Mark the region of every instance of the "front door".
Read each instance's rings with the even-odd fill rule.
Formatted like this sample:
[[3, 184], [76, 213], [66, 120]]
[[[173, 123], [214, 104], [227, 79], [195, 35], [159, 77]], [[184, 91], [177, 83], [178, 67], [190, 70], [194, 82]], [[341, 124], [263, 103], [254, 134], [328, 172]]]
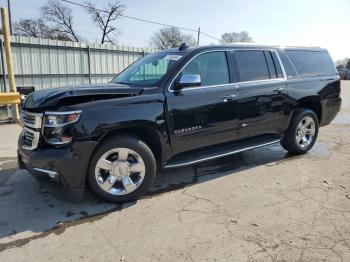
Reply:
[[230, 84], [230, 74], [225, 51], [213, 51], [200, 54], [194, 57], [181, 71], [175, 81], [183, 75], [199, 75], [201, 79], [201, 86], [183, 88], [181, 91], [173, 91], [171, 86], [170, 91], [166, 93], [167, 100], [168, 120], [168, 125], [173, 151], [173, 155], [179, 153], [194, 149], [208, 146], [237, 139], [238, 131], [238, 116], [237, 91], [234, 84]]

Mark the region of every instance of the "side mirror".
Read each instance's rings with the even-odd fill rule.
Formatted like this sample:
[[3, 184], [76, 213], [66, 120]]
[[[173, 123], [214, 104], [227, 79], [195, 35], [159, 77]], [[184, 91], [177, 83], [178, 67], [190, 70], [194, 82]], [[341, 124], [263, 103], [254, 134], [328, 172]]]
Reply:
[[181, 90], [182, 88], [189, 87], [200, 86], [201, 84], [201, 79], [200, 75], [196, 74], [183, 74], [179, 80], [175, 81], [174, 86], [174, 90]]

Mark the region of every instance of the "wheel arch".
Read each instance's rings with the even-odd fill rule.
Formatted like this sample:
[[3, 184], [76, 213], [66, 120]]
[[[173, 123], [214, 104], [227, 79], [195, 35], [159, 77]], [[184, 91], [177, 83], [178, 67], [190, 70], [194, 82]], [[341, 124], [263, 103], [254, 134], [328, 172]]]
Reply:
[[133, 124], [129, 123], [121, 124], [121, 125], [112, 129], [104, 130], [103, 135], [99, 137], [98, 145], [95, 149], [91, 156], [92, 157], [99, 146], [100, 145], [110, 138], [114, 136], [124, 136], [135, 137], [139, 139], [145, 143], [151, 150], [158, 164], [161, 164], [164, 158], [164, 154], [169, 154], [170, 146], [168, 143], [167, 135], [156, 127], [150, 123], [151, 124], [143, 123], [137, 123]]
[[316, 114], [318, 119], [319, 123], [321, 123], [323, 115], [322, 114], [322, 107], [320, 99], [318, 96], [309, 96], [303, 98], [298, 101], [296, 107], [299, 108], [303, 108], [311, 110]]

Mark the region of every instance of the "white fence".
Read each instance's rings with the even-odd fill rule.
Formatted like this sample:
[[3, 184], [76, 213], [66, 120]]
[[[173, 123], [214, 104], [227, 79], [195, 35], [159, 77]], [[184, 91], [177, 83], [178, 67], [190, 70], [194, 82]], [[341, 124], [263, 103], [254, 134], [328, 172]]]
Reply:
[[[14, 59], [14, 68], [16, 83], [18, 87], [27, 86], [34, 86], [37, 90], [62, 86], [93, 83], [104, 83], [109, 81], [118, 73], [133, 62], [148, 53], [156, 51], [150, 48], [139, 48], [106, 44], [92, 44], [71, 42], [25, 37], [11, 37], [11, 43]], [[0, 62], [0, 86], [2, 91], [5, 91], [3, 78], [6, 73], [6, 67], [4, 72]]]

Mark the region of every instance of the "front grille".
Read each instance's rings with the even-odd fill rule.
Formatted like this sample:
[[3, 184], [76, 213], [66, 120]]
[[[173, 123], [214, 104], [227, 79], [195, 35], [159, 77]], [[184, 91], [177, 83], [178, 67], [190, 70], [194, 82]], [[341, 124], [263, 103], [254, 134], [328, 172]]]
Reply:
[[39, 132], [24, 127], [22, 133], [22, 146], [24, 149], [33, 150], [36, 148], [37, 148], [39, 142], [40, 134]]
[[[39, 113], [33, 113], [25, 111], [21, 111], [21, 119], [24, 126], [23, 128], [22, 135], [22, 146], [24, 149], [33, 150], [37, 147], [39, 142], [40, 136], [40, 131], [42, 124], [42, 118], [43, 114]], [[37, 129], [38, 130], [33, 130], [33, 129]]]
[[31, 126], [35, 125], [35, 116], [27, 115], [23, 115], [22, 118], [22, 120], [25, 125], [29, 125]]
[[34, 134], [32, 132], [28, 131], [25, 130], [23, 134], [23, 140], [22, 140], [24, 145], [31, 146], [32, 146], [34, 138]]
[[41, 128], [42, 122], [42, 114], [38, 113], [33, 113], [25, 111], [22, 111], [21, 114], [21, 119], [24, 125], [25, 126], [33, 128]]

